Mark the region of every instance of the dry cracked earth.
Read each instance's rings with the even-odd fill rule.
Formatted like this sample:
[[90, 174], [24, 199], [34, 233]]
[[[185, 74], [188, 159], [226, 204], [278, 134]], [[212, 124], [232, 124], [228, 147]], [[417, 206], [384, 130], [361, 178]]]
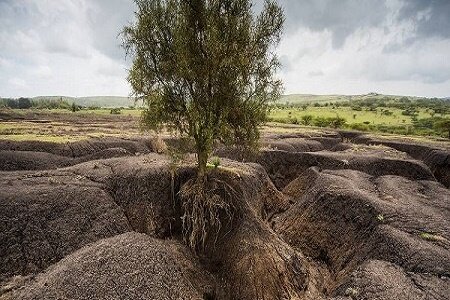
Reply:
[[[221, 166], [210, 173], [232, 186], [238, 195], [232, 204], [232, 217], [225, 218], [214, 242], [208, 242], [201, 254], [195, 254], [186, 247], [181, 236], [182, 207], [177, 192], [195, 172], [192, 155], [175, 167], [167, 155], [156, 153], [154, 141], [146, 139], [101, 138], [64, 144], [0, 141], [0, 299], [336, 299], [450, 299], [450, 153], [449, 148], [381, 139], [350, 132], [338, 132], [316, 136], [268, 134], [261, 140], [264, 146], [258, 154], [245, 155], [235, 149], [218, 146], [214, 154], [221, 157]], [[172, 139], [166, 139], [168, 145], [177, 143]]]

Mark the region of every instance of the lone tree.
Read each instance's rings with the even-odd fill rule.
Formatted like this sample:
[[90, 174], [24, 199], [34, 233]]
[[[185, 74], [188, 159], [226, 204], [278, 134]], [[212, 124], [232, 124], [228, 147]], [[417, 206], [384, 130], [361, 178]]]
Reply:
[[146, 104], [141, 118], [144, 126], [159, 132], [164, 126], [184, 136], [193, 137], [198, 160], [198, 179], [204, 179], [206, 172], [207, 161], [214, 142], [218, 140], [229, 145], [254, 146], [259, 138], [259, 125], [265, 122], [270, 102], [279, 98], [282, 86], [282, 82], [274, 77], [274, 72], [280, 66], [273, 49], [279, 41], [284, 20], [282, 8], [273, 0], [266, 0], [262, 11], [256, 16], [250, 0], [135, 0], [138, 9], [135, 23], [125, 27], [122, 33], [127, 54], [132, 56], [133, 64], [129, 72], [128, 79], [134, 92], [134, 96]]

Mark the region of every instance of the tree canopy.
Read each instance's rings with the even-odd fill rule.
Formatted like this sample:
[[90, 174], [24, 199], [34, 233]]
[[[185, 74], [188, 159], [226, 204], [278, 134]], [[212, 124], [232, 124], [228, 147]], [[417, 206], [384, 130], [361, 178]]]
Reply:
[[203, 176], [206, 169], [206, 164], [214, 142], [218, 140], [226, 144], [238, 144], [244, 146], [254, 146], [259, 137], [259, 126], [265, 121], [269, 108], [269, 103], [280, 96], [282, 84], [274, 75], [279, 63], [273, 49], [280, 40], [284, 19], [282, 8], [273, 0], [266, 0], [262, 11], [256, 15], [251, 0], [136, 0], [137, 9], [135, 22], [124, 28], [122, 34], [126, 51], [134, 60], [128, 76], [135, 97], [145, 103], [142, 119], [144, 126], [157, 131], [168, 128], [180, 134], [194, 138], [198, 158], [199, 176]]

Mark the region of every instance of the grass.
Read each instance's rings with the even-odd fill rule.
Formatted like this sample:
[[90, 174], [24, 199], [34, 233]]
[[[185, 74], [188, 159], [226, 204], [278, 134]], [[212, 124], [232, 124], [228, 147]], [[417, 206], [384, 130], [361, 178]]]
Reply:
[[[401, 114], [402, 110], [394, 108], [388, 108], [394, 114], [390, 115], [385, 115], [381, 113], [381, 108], [378, 108], [377, 111], [355, 111], [350, 108], [352, 107], [337, 107], [333, 109], [332, 107], [317, 107], [309, 106], [304, 110], [301, 108], [293, 108], [273, 109], [270, 114], [269, 117], [274, 120], [287, 120], [296, 118], [300, 122], [302, 116], [309, 115], [313, 116], [314, 118], [319, 117], [323, 117], [327, 118], [332, 117], [338, 117], [345, 118], [348, 124], [352, 124], [368, 122], [373, 125], [386, 125], [399, 126], [410, 125], [412, 124], [412, 120], [411, 116], [406, 116]], [[420, 110], [419, 113], [418, 118], [425, 118], [432, 116], [424, 110]]]
[[421, 232], [419, 235], [422, 239], [430, 241], [443, 241], [444, 239], [444, 238], [438, 235], [432, 233], [426, 232]]
[[1, 135], [0, 133], [0, 140], [23, 141], [40, 141], [58, 143], [74, 142], [77, 141], [86, 139], [90, 138], [88, 136], [84, 136], [62, 135], [51, 135], [29, 134], [23, 134], [5, 135]]

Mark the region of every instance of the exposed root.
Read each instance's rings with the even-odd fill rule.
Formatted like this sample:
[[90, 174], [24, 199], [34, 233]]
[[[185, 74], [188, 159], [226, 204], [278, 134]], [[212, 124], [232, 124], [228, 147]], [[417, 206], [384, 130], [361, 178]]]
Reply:
[[231, 223], [234, 213], [233, 199], [237, 198], [237, 193], [234, 188], [226, 182], [210, 176], [208, 176], [202, 180], [195, 178], [188, 181], [182, 186], [179, 192], [180, 199], [182, 202], [182, 208], [184, 212], [182, 219], [183, 236], [188, 246], [195, 251], [204, 250], [205, 246], [207, 240], [211, 240], [215, 244], [222, 226], [221, 218]]

